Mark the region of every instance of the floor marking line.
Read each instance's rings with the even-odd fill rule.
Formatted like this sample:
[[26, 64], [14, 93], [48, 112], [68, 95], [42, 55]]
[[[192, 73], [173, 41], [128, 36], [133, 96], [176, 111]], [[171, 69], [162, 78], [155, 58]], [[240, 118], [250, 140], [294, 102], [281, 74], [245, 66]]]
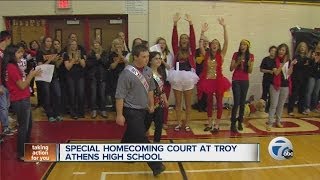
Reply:
[[86, 172], [73, 172], [74, 175], [82, 175], [86, 174]]
[[286, 168], [292, 168], [303, 167], [307, 167], [320, 166], [320, 163], [315, 163], [313, 164], [301, 164], [291, 165], [275, 166], [271, 166], [257, 167], [241, 168], [237, 168], [219, 169], [213, 169], [195, 170], [186, 170], [186, 172], [193, 173], [210, 172], [215, 172], [232, 171], [236, 171], [253, 170], [258, 170], [269, 169]]
[[[106, 180], [106, 176], [109, 175], [130, 175], [145, 174], [152, 174], [152, 173], [151, 169], [150, 171], [139, 171], [123, 172], [101, 172], [100, 180]], [[180, 171], [165, 171], [160, 174], [172, 174], [179, 173], [180, 175]]]
[[[316, 163], [312, 164], [300, 164], [292, 165], [274, 166], [255, 167], [242, 168], [238, 168], [218, 169], [213, 169], [195, 170], [186, 170], [187, 173], [192, 173], [211, 172], [220, 172], [235, 171], [254, 170], [272, 169], [285, 168], [290, 168], [305, 167], [309, 167], [320, 166], [320, 163]], [[152, 174], [152, 171], [132, 171], [130, 172], [101, 172], [101, 176], [100, 180], [104, 180], [106, 179], [106, 175], [124, 175], [129, 174], [127, 175], [142, 174]], [[167, 174], [181, 173], [179, 172], [181, 171], [165, 171], [162, 173]]]
[[[151, 169], [150, 171], [139, 171], [123, 172], [102, 172], [105, 173], [107, 175], [114, 175], [129, 174], [152, 174], [152, 173]], [[180, 173], [180, 171], [163, 171], [165, 172], [161, 172], [164, 173], [171, 174], [176, 173]]]

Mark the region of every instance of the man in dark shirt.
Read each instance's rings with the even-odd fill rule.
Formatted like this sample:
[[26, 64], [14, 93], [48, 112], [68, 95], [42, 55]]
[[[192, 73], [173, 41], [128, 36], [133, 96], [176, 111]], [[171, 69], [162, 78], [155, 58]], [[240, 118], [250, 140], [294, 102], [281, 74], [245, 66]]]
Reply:
[[[122, 139], [121, 143], [150, 143], [146, 135], [145, 130], [146, 129], [144, 124], [148, 111], [153, 114], [154, 110], [153, 92], [155, 88], [155, 84], [152, 78], [152, 70], [147, 65], [149, 58], [149, 53], [147, 48], [143, 45], [138, 45], [133, 48], [132, 53], [134, 59], [132, 64], [127, 66], [121, 73], [118, 80], [117, 88], [115, 96], [116, 100], [116, 120], [117, 124], [123, 126], [126, 121], [127, 127]], [[165, 166], [160, 162], [147, 162], [149, 166], [152, 169], [154, 177], [160, 174], [165, 170]]]
[[264, 73], [263, 76], [262, 86], [263, 90], [261, 99], [263, 99], [266, 103], [266, 107], [265, 112], [268, 112], [270, 105], [270, 92], [269, 94], [270, 87], [271, 83], [272, 85], [273, 77], [273, 71], [272, 69], [275, 65], [275, 60], [276, 50], [277, 50], [276, 46], [271, 46], [269, 49], [269, 51], [270, 55], [264, 58], [261, 63], [260, 68], [260, 72]]

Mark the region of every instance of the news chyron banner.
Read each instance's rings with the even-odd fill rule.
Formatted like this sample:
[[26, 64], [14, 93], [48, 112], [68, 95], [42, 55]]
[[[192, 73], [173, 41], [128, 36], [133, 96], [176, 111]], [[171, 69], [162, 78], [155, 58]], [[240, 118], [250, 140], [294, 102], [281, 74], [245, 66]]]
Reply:
[[86, 162], [107, 161], [105, 162], [128, 161], [156, 161], [173, 162], [177, 161], [192, 162], [209, 162], [260, 162], [260, 144], [216, 144], [198, 143], [196, 144], [25, 144], [25, 161], [35, 162], [36, 161], [49, 161], [74, 162], [79, 161]]

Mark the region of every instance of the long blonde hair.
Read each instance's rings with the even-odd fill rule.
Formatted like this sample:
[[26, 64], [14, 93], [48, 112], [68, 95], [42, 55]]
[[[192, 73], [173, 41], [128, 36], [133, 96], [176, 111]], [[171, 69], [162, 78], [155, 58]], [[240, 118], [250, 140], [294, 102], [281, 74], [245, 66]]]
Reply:
[[[78, 45], [77, 41], [73, 40], [70, 40], [68, 45], [67, 52], [69, 56], [69, 58], [71, 58], [75, 56], [78, 58], [81, 58], [77, 56], [79, 56], [78, 49]], [[76, 42], [76, 50], [74, 51], [71, 50], [71, 44], [74, 42]], [[81, 57], [81, 54], [80, 55]]]
[[[103, 51], [103, 49], [101, 45], [100, 41], [96, 40], [93, 41], [93, 45], [91, 49], [91, 50], [97, 54], [100, 54], [101, 55]], [[99, 48], [95, 48], [94, 45], [95, 43], [96, 45], [96, 43], [100, 45], [100, 47]]]
[[113, 40], [111, 46], [111, 52], [116, 52], [116, 45], [120, 44], [122, 48], [121, 51], [124, 51], [124, 46], [122, 42], [124, 42], [119, 38], [117, 38]]
[[304, 55], [304, 56], [308, 55], [308, 50], [309, 52], [308, 46], [306, 42], [300, 42], [297, 46], [295, 52], [296, 55], [301, 55], [300, 49], [302, 45], [305, 45], [306, 47], [306, 51]]

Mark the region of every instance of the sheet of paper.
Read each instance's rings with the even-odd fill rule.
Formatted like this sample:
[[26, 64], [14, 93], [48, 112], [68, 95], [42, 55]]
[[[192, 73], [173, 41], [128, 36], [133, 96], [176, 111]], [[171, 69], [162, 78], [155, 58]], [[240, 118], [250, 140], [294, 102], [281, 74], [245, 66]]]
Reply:
[[157, 52], [161, 53], [162, 55], [162, 53], [161, 49], [160, 44], [157, 44], [149, 48], [150, 52], [156, 51]]
[[41, 76], [39, 76], [35, 77], [35, 81], [40, 81], [51, 82], [53, 76], [54, 68], [56, 66], [48, 64], [47, 64], [43, 64], [35, 67], [36, 70], [41, 69], [42, 73]]

